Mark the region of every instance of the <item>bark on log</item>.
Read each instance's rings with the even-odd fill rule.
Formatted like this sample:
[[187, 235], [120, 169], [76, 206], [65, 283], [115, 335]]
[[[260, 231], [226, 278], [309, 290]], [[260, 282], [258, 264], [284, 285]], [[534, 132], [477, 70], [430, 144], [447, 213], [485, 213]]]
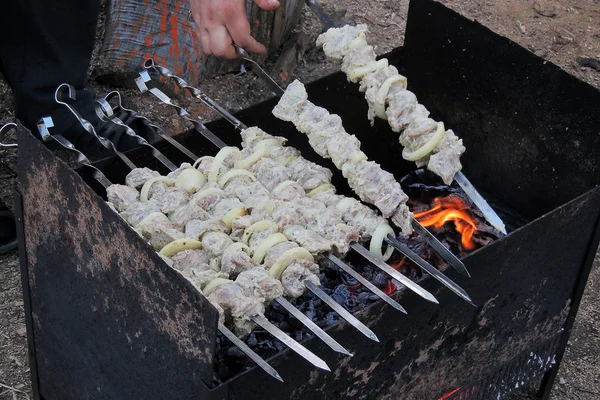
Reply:
[[[190, 8], [189, 0], [111, 0], [107, 14], [105, 34], [99, 56], [103, 61], [96, 74], [100, 80], [108, 81], [114, 85], [119, 85], [119, 80], [127, 80], [138, 71], [146, 58], [151, 57], [157, 62], [195, 85], [206, 77], [239, 69], [240, 61], [226, 61], [204, 54], [195, 32], [196, 26], [187, 16]], [[280, 0], [281, 6], [276, 12], [266, 12], [255, 5], [252, 0], [247, 0], [247, 13], [254, 37], [266, 46], [270, 52], [278, 50], [297, 24], [304, 0]]]

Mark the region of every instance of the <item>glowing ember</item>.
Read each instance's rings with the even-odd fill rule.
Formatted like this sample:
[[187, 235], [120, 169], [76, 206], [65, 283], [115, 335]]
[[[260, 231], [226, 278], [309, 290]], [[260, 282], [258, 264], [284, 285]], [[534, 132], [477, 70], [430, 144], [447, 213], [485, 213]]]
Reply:
[[459, 391], [463, 387], [458, 387], [458, 388], [446, 394], [438, 399], [439, 400], [443, 400], [447, 399], [454, 394]]
[[389, 295], [397, 290], [397, 286], [390, 280], [389, 279], [388, 284], [385, 290], [383, 290], [386, 295]]
[[456, 196], [448, 196], [441, 198], [435, 198], [430, 209], [426, 211], [414, 213], [414, 217], [425, 227], [433, 226], [438, 229], [448, 222], [454, 222], [455, 228], [462, 236], [461, 242], [464, 248], [471, 251], [475, 246], [474, 242], [471, 240], [474, 233], [477, 229], [476, 225], [473, 219], [467, 211], [469, 207], [463, 200]]
[[404, 255], [403, 258], [398, 262], [392, 265], [393, 268], [397, 270], [398, 270], [403, 266], [407, 259], [406, 255], [405, 257]]

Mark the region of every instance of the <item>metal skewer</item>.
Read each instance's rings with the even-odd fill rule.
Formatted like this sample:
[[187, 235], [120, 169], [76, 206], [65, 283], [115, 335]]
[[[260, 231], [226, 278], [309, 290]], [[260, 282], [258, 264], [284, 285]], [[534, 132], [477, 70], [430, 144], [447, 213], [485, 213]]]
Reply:
[[6, 124], [0, 127], [0, 147], [5, 148], [16, 148], [19, 146], [15, 143], [5, 143], [4, 140], [5, 134], [13, 129], [17, 129], [17, 124], [15, 123], [6, 123]]
[[330, 348], [339, 353], [351, 356], [353, 355], [328, 334], [314, 323], [312, 320], [291, 304], [288, 300], [280, 296], [274, 299], [274, 300], [289, 312], [318, 337], [330, 347]]
[[251, 318], [255, 323], [264, 329], [302, 357], [318, 368], [328, 371], [330, 371], [330, 369], [326, 363], [320, 358], [290, 337], [274, 325], [262, 315], [257, 315]]
[[[137, 119], [142, 120], [150, 127], [154, 129], [155, 133], [161, 138], [183, 153], [189, 158], [195, 161], [200, 158], [193, 153], [180, 143], [168, 135], [158, 126], [153, 123], [146, 117], [131, 109], [125, 107], [122, 103], [122, 97], [119, 91], [112, 91], [105, 96], [99, 104], [104, 107], [107, 106], [111, 108], [113, 113], [117, 113], [121, 111], [128, 113], [133, 117]], [[118, 101], [115, 107], [111, 103], [115, 99]]]
[[376, 257], [363, 247], [356, 243], [351, 243], [350, 247], [372, 263], [377, 267], [391, 276], [409, 289], [425, 299], [438, 305], [439, 303], [436, 298], [426, 290], [422, 288], [407, 277], [396, 270], [383, 261]]
[[233, 43], [237, 56], [249, 62], [253, 65], [253, 71], [255, 66], [256, 68], [255, 72], [257, 72], [261, 77], [275, 93], [280, 95], [284, 93], [283, 89], [279, 86], [265, 70], [255, 61], [251, 57], [246, 50], [239, 46]]
[[55, 127], [51, 117], [43, 117], [37, 122], [37, 127], [41, 137], [44, 142], [55, 141], [64, 148], [77, 154], [77, 162], [84, 167], [92, 169], [92, 175], [96, 181], [98, 181], [105, 189], [112, 185], [108, 178], [96, 167], [91, 164], [90, 160], [69, 141], [63, 136], [59, 134], [50, 134], [48, 128]]
[[59, 104], [63, 105], [68, 108], [71, 113], [75, 116], [85, 130], [92, 135], [107, 149], [114, 153], [131, 169], [137, 168], [135, 164], [124, 154], [119, 151], [111, 141], [97, 134], [92, 124], [81, 116], [67, 101], [71, 100], [75, 100], [75, 91], [74, 87], [68, 84], [62, 84], [55, 90], [55, 101]]
[[345, 309], [337, 302], [328, 295], [318, 286], [311, 281], [305, 279], [304, 283], [306, 288], [308, 289], [324, 302], [349, 323], [371, 340], [379, 342], [378, 337], [372, 331]]
[[471, 276], [463, 262], [448, 249], [428, 230], [418, 221], [415, 219], [412, 220], [412, 226], [415, 231], [418, 235], [430, 239], [426, 242], [452, 266], [459, 272], [468, 277]]
[[[496, 229], [505, 235], [508, 233], [502, 220], [462, 172], [463, 171], [459, 171], [455, 174], [454, 179], [459, 185], [475, 205], [482, 213], [485, 219]], [[327, 30], [328, 29], [338, 27], [331, 19], [321, 6], [314, 0], [306, 0], [307, 4], [311, 10], [318, 18]]]
[[415, 253], [405, 244], [399, 241], [391, 235], [388, 235], [384, 240], [389, 244], [398, 249], [417, 265], [453, 292], [471, 304], [475, 306], [475, 305], [464, 289], [451, 280], [436, 268]]
[[343, 261], [334, 255], [328, 253], [328, 259], [334, 263], [338, 267], [347, 273], [371, 291], [381, 299], [394, 308], [402, 313], [407, 314], [407, 311], [398, 303], [357, 272], [344, 263]]
[[163, 154], [157, 149], [149, 143], [146, 139], [139, 135], [132, 129], [128, 126], [113, 113], [112, 107], [103, 99], [99, 99], [95, 103], [97, 114], [105, 121], [109, 121], [125, 129], [127, 135], [134, 138], [140, 146], [143, 146], [149, 148], [152, 156], [158, 160], [167, 168], [171, 171], [175, 171], [178, 167], [173, 163]]
[[[367, 331], [374, 336], [374, 334], [365, 326], [353, 317], [353, 316], [340, 306], [337, 310], [336, 308], [335, 311], [339, 311], [340, 316], [345, 319], [354, 326], [360, 331], [363, 332]], [[177, 110], [180, 115], [190, 115], [187, 111], [180, 106], [175, 104], [172, 100], [161, 91], [159, 89], [155, 89], [153, 94], [161, 101], [168, 105], [173, 107]], [[321, 291], [318, 297], [325, 296], [332, 302], [339, 305], [335, 300], [331, 299], [327, 294]], [[194, 120], [197, 124], [203, 125], [201, 126], [213, 136], [212, 132], [208, 131], [200, 121]], [[351, 322], [347, 317], [349, 316], [356, 322]], [[149, 80], [150, 79], [146, 71], [143, 71]], [[152, 89], [148, 90], [139, 89], [143, 91], [148, 91], [152, 92]], [[143, 81], [142, 84], [143, 84], [142, 88], [147, 87]], [[217, 146], [221, 148], [224, 147], [224, 143], [222, 146]], [[141, 72], [140, 77], [144, 79]], [[368, 333], [367, 335], [368, 337], [372, 338]], [[200, 133], [204, 134], [201, 130]], [[140, 85], [138, 83], [138, 88]], [[311, 328], [307, 326], [309, 329]], [[317, 334], [316, 332], [313, 333]]]
[[276, 370], [272, 367], [263, 359], [257, 354], [244, 342], [240, 339], [232, 332], [222, 324], [220, 322], [218, 326], [219, 331], [237, 347], [245, 354], [257, 364], [257, 365], [271, 376], [280, 381], [283, 382], [283, 380]]
[[[402, 276], [406, 281], [410, 281], [412, 283], [404, 285], [411, 290], [416, 291], [416, 293], [429, 300], [438, 303], [434, 296], [417, 285], [386, 264], [382, 263], [397, 274]], [[165, 76], [172, 78], [178, 83], [185, 82], [184, 80], [174, 75], [164, 67], [156, 66], [150, 58], [144, 65], [146, 69], [153, 69], [157, 71], [161, 74], [165, 73]], [[237, 129], [246, 129], [247, 126], [221, 107], [218, 112], [222, 114], [227, 120], [235, 125]], [[377, 262], [381, 261], [359, 244], [353, 243], [350, 247], [360, 247], [363, 251], [359, 253], [369, 261], [373, 263], [374, 258]], [[155, 96], [162, 101], [161, 97], [165, 97], [165, 103], [174, 106], [178, 111], [183, 109], [180, 106], [174, 105], [171, 99], [167, 97], [163, 92], [161, 96]], [[148, 71], [141, 71], [139, 79], [145, 82], [152, 80], [147, 72]], [[192, 93], [196, 97], [193, 93], [202, 93], [197, 87]], [[199, 99], [203, 101], [208, 96], [204, 95]], [[146, 87], [144, 82], [142, 87]], [[186, 84], [185, 88], [190, 87]], [[182, 110], [186, 113], [188, 111]], [[375, 264], [377, 266], [381, 268], [379, 265]], [[402, 279], [396, 279], [400, 281]]]

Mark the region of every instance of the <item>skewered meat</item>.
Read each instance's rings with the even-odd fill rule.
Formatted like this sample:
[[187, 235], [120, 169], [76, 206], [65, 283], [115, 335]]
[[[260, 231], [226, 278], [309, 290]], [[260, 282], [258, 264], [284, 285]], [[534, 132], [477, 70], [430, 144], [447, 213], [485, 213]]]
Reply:
[[297, 225], [290, 225], [285, 227], [283, 231], [284, 235], [289, 239], [299, 244], [300, 246], [305, 248], [313, 254], [319, 254], [324, 252], [331, 251], [332, 247], [330, 241], [326, 240], [320, 235], [313, 231]]
[[220, 285], [209, 297], [210, 301], [220, 305], [225, 312], [226, 317], [233, 319], [236, 334], [241, 337], [247, 336], [252, 330], [254, 325], [250, 318], [260, 314], [264, 314], [264, 298], [249, 297], [245, 295], [242, 288], [238, 285], [234, 283]]
[[208, 264], [209, 260], [208, 256], [205, 252], [201, 250], [196, 250], [188, 249], [177, 253], [171, 257], [173, 264], [173, 268], [174, 268], [180, 271], [184, 271], [188, 269], [193, 267], [197, 267], [201, 269], [201, 270], [210, 268]]
[[186, 237], [197, 239], [201, 238], [205, 233], [210, 231], [217, 232], [226, 232], [227, 230], [225, 224], [220, 220], [211, 218], [207, 220], [191, 220], [186, 223], [184, 232], [185, 232]]
[[243, 235], [246, 228], [247, 228], [251, 225], [253, 220], [251, 215], [245, 215], [236, 218], [232, 220], [231, 227], [230, 237], [237, 241], [241, 241]]
[[281, 282], [268, 274], [267, 270], [261, 267], [254, 267], [241, 272], [235, 281], [243, 290], [244, 294], [249, 297], [260, 298], [264, 298], [266, 302], [270, 302], [276, 298], [284, 295], [284, 290]]
[[185, 169], [192, 168], [192, 165], [184, 162], [184, 163], [180, 164], [182, 165], [174, 171], [171, 172], [166, 176], [170, 179], [174, 181], [177, 179], [177, 178]]
[[[442, 124], [429, 118], [429, 113], [423, 105], [419, 104], [415, 95], [406, 89], [407, 85], [406, 78], [399, 74], [395, 67], [389, 65], [386, 59], [376, 60], [374, 49], [366, 41], [367, 25], [359, 25], [331, 29], [317, 38], [317, 45], [322, 46], [326, 55], [334, 59], [343, 60], [341, 69], [347, 74], [349, 80], [355, 82], [360, 81], [360, 90], [364, 92], [369, 108], [368, 116], [372, 124], [375, 116], [387, 120], [395, 132], [402, 132], [398, 141], [404, 146], [403, 157], [408, 160], [416, 162], [418, 166], [424, 166], [441, 177], [446, 184], [450, 185], [455, 174], [461, 170], [460, 157], [465, 150], [461, 140], [451, 130], [445, 131]], [[293, 99], [301, 98], [298, 94], [294, 94]]]
[[210, 212], [213, 218], [221, 219], [231, 210], [235, 208], [242, 207], [243, 205], [240, 200], [234, 197], [229, 198], [223, 198], [218, 202], [211, 207]]
[[201, 239], [203, 250], [207, 253], [210, 258], [216, 258], [222, 255], [224, 250], [233, 243], [230, 237], [226, 234], [222, 232], [213, 232], [205, 232]]
[[252, 197], [261, 196], [268, 196], [269, 192], [264, 186], [261, 182], [257, 181], [249, 183], [245, 183], [237, 181], [230, 181], [227, 185], [224, 190], [226, 195], [236, 197], [240, 200], [244, 202], [248, 199]]
[[309, 280], [317, 285], [321, 285], [318, 277], [319, 269], [318, 265], [307, 260], [300, 259], [291, 263], [282, 273], [281, 282], [284, 288], [284, 292], [287, 297], [295, 298], [301, 296], [305, 290], [304, 280]]
[[192, 199], [197, 205], [205, 210], [208, 210], [222, 198], [224, 197], [224, 193], [220, 190], [217, 184], [213, 182], [209, 182], [204, 185], [199, 191], [192, 195]]
[[141, 168], [136, 168], [131, 171], [126, 177], [126, 185], [134, 188], [139, 190], [144, 184], [148, 180], [154, 177], [161, 176], [158, 172], [145, 167]]
[[173, 223], [176, 228], [183, 230], [187, 222], [191, 220], [197, 220], [204, 221], [210, 219], [211, 215], [206, 211], [200, 207], [192, 200], [187, 204], [183, 206], [178, 208], [169, 215], [169, 220]]
[[286, 167], [280, 165], [271, 159], [267, 158], [264, 158], [259, 161], [250, 169], [256, 176], [259, 181], [266, 187], [269, 192], [273, 190], [277, 185], [291, 178]]
[[293, 248], [299, 247], [297, 243], [290, 241], [286, 241], [288, 242], [283, 242], [276, 245], [270, 248], [267, 252], [265, 257], [264, 262], [265, 267], [270, 268], [277, 259], [285, 252]]
[[151, 199], [151, 201], [156, 203], [161, 209], [164, 214], [168, 214], [172, 213], [179, 208], [187, 204], [190, 200], [190, 196], [188, 192], [184, 190], [174, 187], [168, 187], [164, 192], [160, 193], [156, 193]]
[[165, 215], [161, 213], [153, 212], [147, 216], [138, 224], [135, 227], [150, 243], [154, 249], [158, 251], [168, 244], [175, 240], [184, 238], [185, 237], [183, 233], [174, 228], [174, 226]]
[[124, 211], [119, 214], [132, 226], [135, 226], [141, 222], [146, 216], [154, 212], [160, 212], [160, 207], [156, 203], [152, 202], [136, 202], [131, 205]]
[[134, 188], [129, 186], [117, 184], [113, 184], [107, 188], [107, 198], [108, 202], [112, 203], [118, 212], [124, 211], [128, 208], [133, 204], [138, 201], [139, 197], [139, 192]]
[[231, 252], [227, 252], [222, 255], [221, 262], [221, 272], [233, 278], [237, 276], [244, 271], [250, 268], [255, 268], [256, 264], [245, 252], [241, 251], [233, 251]]

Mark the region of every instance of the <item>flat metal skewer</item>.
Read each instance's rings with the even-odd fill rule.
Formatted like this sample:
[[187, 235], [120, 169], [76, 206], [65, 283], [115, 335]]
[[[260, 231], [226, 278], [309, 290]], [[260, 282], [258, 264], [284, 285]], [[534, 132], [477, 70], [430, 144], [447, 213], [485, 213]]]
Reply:
[[[153, 123], [146, 117], [131, 109], [125, 107], [122, 103], [122, 97], [119, 91], [111, 91], [103, 99], [112, 109], [114, 113], [117, 113], [123, 111], [128, 113], [135, 118], [144, 121], [152, 128], [153, 128], [157, 135], [194, 161], [200, 158], [180, 143], [168, 135], [158, 126]], [[112, 100], [117, 98], [117, 105], [115, 106], [111, 105]]]
[[374, 332], [373, 332], [338, 303], [328, 295], [318, 286], [311, 281], [307, 280], [304, 281], [305, 287], [313, 293], [330, 307], [344, 319], [371, 340], [378, 342], [380, 341]]
[[332, 349], [337, 352], [343, 354], [350, 356], [354, 356], [352, 354], [322, 329], [318, 326], [309, 318], [294, 306], [286, 299], [281, 296], [273, 299], [284, 308], [292, 315], [296, 318], [312, 332]]
[[134, 138], [140, 146], [143, 146], [149, 148], [152, 155], [155, 158], [171, 171], [175, 171], [178, 167], [169, 160], [166, 156], [153, 146], [144, 138], [136, 133], [133, 129], [128, 126], [114, 114], [111, 105], [103, 99], [99, 99], [95, 103], [97, 114], [102, 115], [104, 121], [109, 121], [125, 129], [127, 135]]
[[204, 124], [197, 119], [192, 117], [190, 113], [182, 107], [176, 104], [163, 92], [157, 88], [147, 88], [146, 82], [150, 81], [151, 79], [147, 71], [145, 70], [139, 73], [139, 75], [135, 80], [136, 84], [141, 92], [144, 93], [148, 91], [165, 104], [170, 106], [176, 109], [179, 116], [184, 119], [192, 123], [196, 130], [212, 142], [216, 146], [219, 148], [226, 146], [226, 144], [204, 126]]
[[124, 154], [119, 151], [111, 141], [97, 134], [92, 124], [81, 116], [68, 102], [62, 99], [66, 98], [68, 100], [75, 100], [75, 91], [74, 87], [68, 84], [62, 84], [55, 90], [55, 101], [59, 104], [64, 105], [77, 119], [85, 130], [96, 138], [101, 144], [103, 146], [114, 153], [132, 170], [138, 167]]
[[320, 358], [290, 337], [270, 322], [268, 319], [261, 315], [257, 315], [251, 318], [255, 323], [264, 329], [283, 343], [292, 350], [318, 368], [328, 371], [331, 371], [325, 361]]
[[417, 220], [413, 218], [412, 222], [412, 226], [416, 233], [420, 236], [426, 239], [426, 241], [437, 253], [441, 255], [443, 259], [447, 261], [450, 265], [460, 273], [469, 277], [471, 276], [463, 262], [456, 256], [447, 248], [427, 229]]
[[284, 382], [279, 373], [257, 354], [244, 342], [240, 339], [232, 332], [222, 324], [220, 322], [218, 325], [218, 330], [237, 347], [252, 360], [262, 369], [271, 376], [279, 381]]
[[377, 267], [391, 276], [407, 288], [427, 300], [436, 304], [439, 304], [438, 300], [429, 292], [421, 287], [392, 267], [372, 254], [367, 249], [356, 243], [351, 243], [350, 247], [372, 263]]
[[496, 229], [505, 235], [508, 233], [502, 220], [466, 177], [460, 170], [455, 174], [454, 179], [482, 213], [487, 221]]
[[332, 254], [328, 254], [327, 258], [331, 261], [338, 267], [347, 273], [372, 292], [385, 302], [397, 310], [405, 314], [408, 312], [398, 303], [361, 275], [357, 272], [351, 268], [340, 259]]
[[388, 235], [384, 240], [407, 256], [412, 261], [434, 278], [460, 297], [469, 303], [475, 306], [475, 305], [465, 290], [443, 274], [443, 273], [426, 261], [413, 251], [405, 244], [399, 241], [391, 235]]
[[252, 59], [245, 49], [233, 43], [237, 56], [249, 62], [253, 65], [253, 71], [255, 67], [256, 68], [255, 72], [260, 75], [263, 80], [276, 94], [281, 95], [285, 92], [273, 79], [256, 61]]
[[105, 189], [112, 185], [108, 178], [96, 167], [92, 165], [91, 161], [69, 141], [63, 136], [59, 134], [50, 134], [48, 128], [55, 127], [51, 117], [43, 117], [37, 122], [37, 127], [41, 137], [44, 142], [55, 141], [64, 148], [77, 154], [77, 162], [84, 167], [92, 169], [92, 175], [96, 181], [98, 181]]

